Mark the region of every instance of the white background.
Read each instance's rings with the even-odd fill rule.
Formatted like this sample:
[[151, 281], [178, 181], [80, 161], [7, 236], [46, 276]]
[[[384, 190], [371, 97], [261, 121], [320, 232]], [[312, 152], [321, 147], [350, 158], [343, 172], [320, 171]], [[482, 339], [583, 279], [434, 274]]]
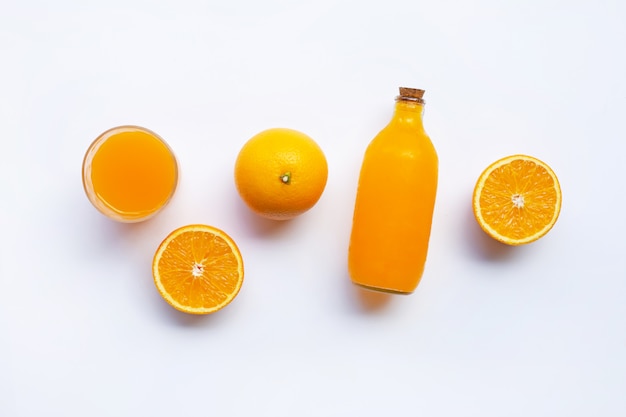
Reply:
[[[49, 416], [396, 416], [626, 416], [626, 269], [625, 224], [626, 4], [621, 0], [467, 1], [183, 1], [115, 0], [99, 1], [1, 1], [0, 9], [0, 417]], [[358, 172], [365, 146], [390, 119], [399, 85], [426, 89], [425, 125], [440, 155], [440, 182], [426, 272], [416, 292], [408, 297], [384, 297], [356, 291], [347, 276], [346, 257]], [[88, 203], [81, 185], [81, 160], [90, 142], [103, 131], [119, 124], [140, 124], [161, 134], [175, 150], [183, 174], [174, 200], [158, 217], [144, 224], [124, 225], [107, 220]], [[327, 188], [317, 206], [294, 221], [279, 224], [254, 217], [238, 198], [233, 181], [233, 163], [242, 144], [257, 132], [276, 125], [298, 129], [316, 139], [330, 162]], [[229, 307], [210, 317], [192, 317], [173, 310], [159, 297], [151, 278], [151, 258], [160, 241], [177, 226], [199, 222], [218, 226], [234, 237], [244, 255], [246, 278], [240, 295]], [[531, 154], [549, 163], [562, 181], [563, 209], [555, 228], [540, 241], [514, 249], [491, 241], [480, 231], [471, 214], [471, 193], [476, 178], [490, 162], [513, 153]]]

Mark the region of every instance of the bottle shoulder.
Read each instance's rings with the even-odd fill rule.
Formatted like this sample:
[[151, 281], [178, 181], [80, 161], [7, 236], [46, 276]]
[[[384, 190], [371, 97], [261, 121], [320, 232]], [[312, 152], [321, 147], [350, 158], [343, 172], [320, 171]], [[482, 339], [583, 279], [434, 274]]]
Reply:
[[431, 139], [424, 129], [410, 128], [393, 124], [389, 124], [378, 133], [369, 144], [368, 149], [382, 149], [393, 150], [416, 149], [431, 150], [435, 153], [435, 149]]

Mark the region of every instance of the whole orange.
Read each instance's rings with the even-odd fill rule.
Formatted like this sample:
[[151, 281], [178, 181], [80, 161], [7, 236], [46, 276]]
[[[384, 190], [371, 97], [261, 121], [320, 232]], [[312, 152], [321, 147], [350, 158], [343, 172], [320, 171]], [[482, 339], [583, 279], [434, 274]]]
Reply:
[[315, 141], [303, 133], [295, 130], [284, 128], [273, 128], [261, 132], [250, 139], [241, 149], [236, 161], [234, 174], [236, 187], [242, 199], [252, 211], [264, 217], [276, 220], [290, 219], [304, 213], [315, 205], [323, 193], [327, 181], [328, 167], [324, 153]]

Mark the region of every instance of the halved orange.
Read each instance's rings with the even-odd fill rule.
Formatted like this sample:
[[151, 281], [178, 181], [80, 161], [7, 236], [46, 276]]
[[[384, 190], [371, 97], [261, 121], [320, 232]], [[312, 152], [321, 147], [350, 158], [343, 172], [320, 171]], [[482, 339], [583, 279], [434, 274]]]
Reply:
[[556, 175], [548, 165], [534, 157], [525, 155], [513, 155], [501, 159], [493, 163], [483, 171], [476, 184], [473, 195], [473, 209], [477, 222], [486, 233], [500, 242], [511, 245], [519, 245], [533, 242], [545, 235], [554, 225], [559, 215], [561, 207], [561, 189]]
[[193, 224], [176, 229], [163, 240], [155, 254], [152, 266], [154, 281], [161, 296], [173, 307], [183, 312], [193, 314], [208, 314], [219, 310], [227, 305], [237, 296], [243, 282], [244, 274], [242, 257], [236, 244], [226, 233], [212, 226], [197, 224]]

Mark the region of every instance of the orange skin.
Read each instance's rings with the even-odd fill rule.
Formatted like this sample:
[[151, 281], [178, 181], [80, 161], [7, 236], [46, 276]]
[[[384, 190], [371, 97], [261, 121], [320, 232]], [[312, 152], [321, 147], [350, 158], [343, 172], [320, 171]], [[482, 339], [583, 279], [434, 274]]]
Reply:
[[434, 147], [424, 129], [422, 122], [423, 104], [399, 100], [395, 107], [395, 113], [391, 121], [374, 139], [367, 148], [361, 169], [354, 212], [348, 259], [349, 272], [353, 283], [367, 288], [386, 292], [408, 294], [414, 291], [422, 277], [426, 260], [438, 179], [438, 158]]
[[236, 160], [234, 176], [237, 189], [242, 199], [252, 211], [261, 216], [275, 220], [287, 220], [302, 214], [314, 206], [322, 195], [327, 181], [328, 167], [324, 153], [314, 140], [299, 131], [283, 128], [272, 128], [259, 133], [249, 140], [242, 148]]

